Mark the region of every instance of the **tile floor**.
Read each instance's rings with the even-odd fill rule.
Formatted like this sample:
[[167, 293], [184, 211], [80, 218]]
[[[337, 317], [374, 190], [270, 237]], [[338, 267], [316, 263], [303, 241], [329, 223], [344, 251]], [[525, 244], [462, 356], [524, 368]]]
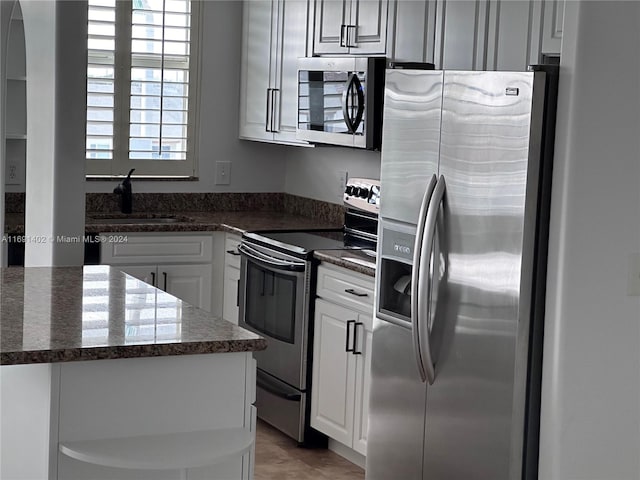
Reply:
[[254, 480], [364, 480], [364, 470], [346, 460], [333, 452], [323, 449], [311, 449], [299, 448], [295, 441], [291, 439], [269, 425], [259, 420], [257, 425], [256, 442], [256, 461], [254, 475]]

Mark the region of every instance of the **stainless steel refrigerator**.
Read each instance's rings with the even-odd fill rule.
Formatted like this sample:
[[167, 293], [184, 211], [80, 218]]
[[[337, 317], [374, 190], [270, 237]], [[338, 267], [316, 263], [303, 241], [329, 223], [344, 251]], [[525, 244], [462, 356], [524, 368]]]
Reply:
[[538, 427], [550, 185], [558, 67], [533, 67], [527, 72], [482, 72], [387, 70], [382, 143], [380, 232], [377, 264], [376, 309], [372, 346], [372, 370], [366, 474], [367, 480], [491, 480], [537, 478]]

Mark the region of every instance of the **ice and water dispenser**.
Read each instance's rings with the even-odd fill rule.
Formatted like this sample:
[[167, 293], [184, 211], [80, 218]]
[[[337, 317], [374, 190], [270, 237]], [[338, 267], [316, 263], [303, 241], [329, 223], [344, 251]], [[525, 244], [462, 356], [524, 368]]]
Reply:
[[395, 322], [411, 322], [411, 288], [412, 268], [415, 234], [390, 229], [383, 226], [382, 245], [379, 244], [380, 255], [379, 272], [377, 316], [383, 319]]

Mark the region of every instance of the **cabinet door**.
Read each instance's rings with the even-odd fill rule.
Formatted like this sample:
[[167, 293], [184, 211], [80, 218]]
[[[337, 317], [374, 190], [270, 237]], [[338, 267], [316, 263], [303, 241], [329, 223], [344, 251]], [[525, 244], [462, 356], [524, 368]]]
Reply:
[[363, 315], [359, 315], [357, 329], [357, 333], [356, 352], [362, 352], [357, 356], [356, 367], [355, 392], [354, 425], [353, 430], [353, 449], [366, 456], [369, 407], [369, 396], [371, 376], [372, 320], [371, 316]]
[[542, 2], [538, 0], [489, 0], [489, 18], [488, 37], [486, 56], [486, 69], [502, 71], [526, 71], [528, 65], [539, 63], [541, 42], [542, 12]]
[[241, 96], [239, 137], [256, 140], [273, 140], [273, 133], [269, 132], [267, 126], [267, 121], [271, 106], [271, 88], [272, 80], [271, 61], [273, 46], [277, 29], [273, 27], [277, 17], [277, 3], [272, 1], [246, 1], [243, 5], [243, 36], [241, 64]]
[[346, 351], [347, 329], [348, 324], [353, 336], [353, 322], [346, 323], [350, 320], [357, 321], [358, 315], [353, 311], [319, 299], [315, 303], [316, 309], [314, 319], [314, 337], [313, 376], [310, 425], [339, 442], [352, 447], [355, 388], [355, 355]]
[[298, 92], [298, 81], [297, 64], [298, 58], [305, 56], [307, 47], [307, 24], [309, 4], [307, 0], [280, 0], [278, 4], [279, 31], [276, 61], [276, 91], [275, 96], [274, 121], [275, 127], [274, 140], [278, 142], [307, 144], [296, 139], [296, 130], [298, 118], [297, 108]]
[[436, 18], [435, 65], [437, 69], [468, 70], [481, 70], [485, 69], [486, 27], [489, 10], [487, 0], [447, 0], [438, 3]]
[[162, 265], [158, 267], [157, 286], [169, 293], [192, 305], [207, 311], [211, 310], [212, 269], [211, 265]]
[[548, 55], [560, 55], [561, 51], [561, 46], [565, 0], [543, 0], [544, 4], [544, 19], [542, 45], [542, 53]]
[[349, 49], [349, 54], [359, 55], [386, 54], [388, 12], [389, 6], [389, 0], [353, 0], [351, 6], [351, 18], [350, 25], [355, 26], [355, 38], [350, 39], [350, 43], [355, 46]]
[[113, 269], [122, 271], [148, 284], [153, 286], [157, 286], [157, 267], [154, 265], [132, 266], [133, 265], [116, 265], [111, 267]]
[[229, 266], [225, 266], [224, 283], [223, 306], [223, 318], [228, 321], [237, 325], [239, 320], [238, 289], [238, 284], [240, 277], [240, 270]]
[[346, 25], [350, 22], [351, 14], [350, 10], [351, 6], [351, 0], [315, 0], [315, 14], [313, 27], [314, 35], [313, 55], [330, 54], [345, 54], [349, 52], [348, 46], [340, 46], [342, 35], [346, 35]]
[[434, 62], [434, 52], [436, 21], [436, 0], [422, 0], [418, 1], [398, 1], [395, 5], [395, 20], [389, 25], [393, 25], [393, 30], [389, 30], [387, 35], [393, 35], [393, 40], [390, 44], [387, 56], [397, 62]]

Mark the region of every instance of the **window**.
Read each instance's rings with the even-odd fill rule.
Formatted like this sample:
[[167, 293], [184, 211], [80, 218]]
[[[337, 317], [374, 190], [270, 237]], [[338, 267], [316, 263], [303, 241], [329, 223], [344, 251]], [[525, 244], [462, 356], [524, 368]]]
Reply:
[[197, 19], [200, 2], [188, 0], [88, 0], [87, 114], [86, 158], [88, 175], [105, 176], [126, 174], [131, 168], [136, 168], [136, 175], [175, 177], [195, 176], [194, 144], [197, 66]]

